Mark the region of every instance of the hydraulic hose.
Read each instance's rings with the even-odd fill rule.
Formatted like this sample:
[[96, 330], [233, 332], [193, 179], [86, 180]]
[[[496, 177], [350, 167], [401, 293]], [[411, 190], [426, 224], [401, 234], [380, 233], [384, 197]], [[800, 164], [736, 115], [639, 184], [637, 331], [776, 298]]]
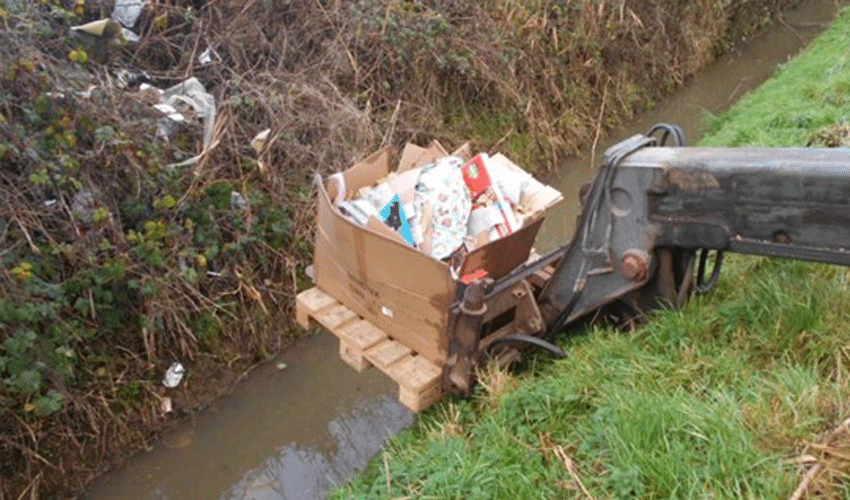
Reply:
[[517, 342], [530, 344], [544, 349], [557, 359], [562, 359], [566, 357], [566, 353], [561, 349], [553, 344], [538, 337], [522, 334], [510, 334], [503, 337], [493, 340], [488, 347], [491, 348], [496, 345], [504, 343], [508, 343]]

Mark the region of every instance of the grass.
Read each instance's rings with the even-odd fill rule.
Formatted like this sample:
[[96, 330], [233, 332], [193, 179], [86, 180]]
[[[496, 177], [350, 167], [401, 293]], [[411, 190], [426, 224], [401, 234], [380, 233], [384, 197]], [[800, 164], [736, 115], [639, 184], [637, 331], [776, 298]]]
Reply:
[[[564, 361], [535, 360], [531, 368], [516, 374], [489, 368], [481, 374], [478, 390], [470, 400], [450, 399], [424, 415], [414, 428], [397, 436], [364, 473], [333, 494], [335, 498], [598, 498], [790, 498], [811, 465], [820, 463], [809, 484], [808, 498], [847, 498], [850, 491], [850, 440], [846, 431], [834, 430], [848, 417], [850, 349], [846, 334], [850, 329], [850, 272], [842, 267], [735, 255], [728, 258], [720, 282], [712, 295], [693, 298], [682, 310], [659, 311], [648, 325], [629, 334], [600, 326], [556, 338], [571, 354]], [[712, 123], [705, 145], [803, 146], [822, 129], [847, 118], [850, 103], [850, 10], [800, 56], [781, 67], [775, 77]]]

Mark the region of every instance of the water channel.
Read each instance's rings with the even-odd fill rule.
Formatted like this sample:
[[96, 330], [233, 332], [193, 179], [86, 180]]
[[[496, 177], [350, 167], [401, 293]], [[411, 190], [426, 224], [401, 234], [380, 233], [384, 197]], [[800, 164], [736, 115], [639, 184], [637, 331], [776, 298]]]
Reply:
[[[170, 500], [216, 499], [225, 500], [296, 500], [322, 498], [327, 491], [364, 467], [389, 437], [413, 423], [414, 417], [395, 400], [396, 385], [376, 370], [358, 373], [339, 360], [337, 340], [327, 332], [319, 332], [301, 339], [277, 359], [256, 370], [233, 391], [195, 419], [165, 437], [148, 452], [137, 455], [122, 468], [106, 476], [84, 497], [91, 500], [111, 499]], [[839, 7], [849, 0], [808, 0], [774, 27], [742, 44], [732, 55], [720, 59], [679, 92], [597, 145], [596, 160], [605, 148], [634, 133], [645, 132], [655, 122], [679, 123], [691, 141], [699, 137], [707, 115], [720, 113], [748, 91], [756, 87], [828, 25]], [[564, 164], [548, 182], [562, 191], [566, 200], [549, 213], [535, 245], [541, 253], [567, 241], [572, 235], [578, 208], [577, 188], [592, 178], [598, 166], [591, 164], [590, 153]]]

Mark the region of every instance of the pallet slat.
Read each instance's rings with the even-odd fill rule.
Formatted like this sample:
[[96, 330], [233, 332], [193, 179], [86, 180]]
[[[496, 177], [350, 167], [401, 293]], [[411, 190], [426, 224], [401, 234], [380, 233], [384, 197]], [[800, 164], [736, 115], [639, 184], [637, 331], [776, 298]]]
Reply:
[[309, 328], [309, 317], [326, 308], [333, 305], [338, 304], [335, 298], [324, 292], [317, 287], [313, 287], [298, 294], [296, 298], [296, 320], [304, 329]]
[[414, 413], [418, 413], [426, 409], [441, 399], [443, 395], [441, 388], [438, 383], [420, 392], [411, 391], [403, 385], [399, 385], [399, 401], [406, 407]]
[[320, 324], [332, 332], [338, 327], [357, 317], [355, 313], [343, 305], [340, 304], [326, 308], [313, 316]]
[[340, 339], [339, 342], [339, 351], [341, 359], [358, 372], [362, 372], [373, 365], [367, 360], [363, 354], [363, 351], [356, 348], [345, 342], [344, 340]]
[[393, 340], [387, 339], [365, 352], [366, 358], [376, 366], [386, 372], [386, 368], [395, 363], [404, 357], [411, 354], [414, 351], [400, 343]]
[[388, 368], [387, 374], [397, 382], [414, 392], [421, 391], [439, 383], [442, 370], [437, 366], [420, 356], [410, 356], [394, 364]]
[[361, 372], [373, 365], [365, 356], [365, 351], [388, 338], [384, 332], [366, 320], [361, 319], [350, 323], [332, 332], [339, 336], [340, 344], [340, 355], [344, 361], [355, 369], [356, 371]]
[[373, 365], [399, 384], [399, 401], [412, 412], [418, 413], [426, 409], [442, 397], [441, 380], [442, 369], [404, 345], [394, 340], [385, 332], [349, 309], [330, 295], [315, 287], [298, 294], [296, 301], [296, 320], [306, 328], [310, 326], [311, 320], [327, 329], [339, 338], [339, 352], [341, 359], [357, 371], [361, 372]]
[[360, 320], [349, 324], [333, 333], [350, 344], [351, 346], [364, 351], [372, 347], [387, 338], [388, 335], [368, 321]]

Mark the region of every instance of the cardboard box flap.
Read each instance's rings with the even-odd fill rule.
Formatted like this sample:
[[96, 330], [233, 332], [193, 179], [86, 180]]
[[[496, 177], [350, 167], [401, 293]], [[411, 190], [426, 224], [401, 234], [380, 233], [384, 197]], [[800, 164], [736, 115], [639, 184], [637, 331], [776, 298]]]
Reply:
[[407, 143], [403, 149], [397, 170], [400, 173], [411, 169], [416, 162], [426, 153], [427, 149], [411, 143]]
[[[365, 159], [346, 170], [343, 174], [347, 196], [345, 198], [350, 199], [361, 187], [371, 186], [378, 179], [385, 177], [389, 174], [389, 170], [393, 153], [393, 149], [390, 145], [376, 152]], [[333, 188], [328, 185], [327, 190]]]
[[450, 155], [437, 140], [433, 140], [426, 149], [416, 146], [412, 147], [409, 151], [405, 146], [405, 151], [408, 157], [403, 156], [399, 164], [397, 171], [398, 173], [424, 166], [438, 159]]
[[[363, 230], [387, 240], [395, 244], [403, 245], [406, 248], [414, 251], [401, 236], [375, 217], [371, 217], [366, 225], [362, 226], [348, 219], [331, 200], [330, 193], [326, 190], [325, 186], [321, 185], [318, 190], [318, 194], [319, 204], [323, 203], [327, 205], [327, 211], [331, 213], [345, 223], [357, 228]], [[320, 230], [322, 223], [329, 224], [323, 220], [316, 220]]]
[[365, 227], [377, 234], [385, 236], [387, 238], [405, 245], [407, 244], [403, 237], [398, 233], [393, 230], [383, 222], [373, 216], [369, 218], [364, 227]]
[[543, 217], [538, 217], [507, 237], [496, 239], [470, 252], [466, 257], [460, 269], [460, 276], [468, 274], [483, 268], [487, 271], [489, 278], [498, 279], [508, 274], [528, 259], [530, 252], [543, 221]]
[[455, 156], [461, 158], [465, 162], [469, 160], [472, 156], [472, 152], [470, 142], [466, 142], [459, 147], [453, 152], [452, 151], [451, 156]]

